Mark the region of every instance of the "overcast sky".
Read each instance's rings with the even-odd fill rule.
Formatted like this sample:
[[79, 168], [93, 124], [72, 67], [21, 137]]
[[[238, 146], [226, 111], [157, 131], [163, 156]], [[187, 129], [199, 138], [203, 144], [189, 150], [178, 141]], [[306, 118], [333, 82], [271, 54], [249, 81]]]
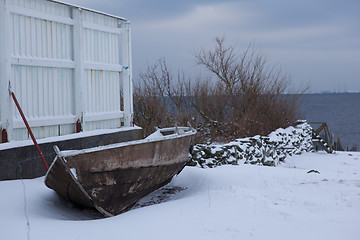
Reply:
[[246, 48], [250, 42], [255, 42], [256, 46], [262, 49], [271, 63], [275, 63], [282, 67], [283, 71], [290, 74], [295, 88], [301, 88], [309, 86], [311, 92], [332, 91], [360, 91], [360, 0], [226, 0], [185, 0], [179, 1], [159, 0], [65, 0], [63, 1], [127, 18], [132, 24], [132, 31], [134, 78], [138, 77], [139, 72], [146, 70], [147, 65], [151, 65], [163, 56], [172, 70], [176, 71], [180, 69], [190, 73], [197, 71], [195, 66], [194, 53], [204, 48], [214, 46], [215, 38], [225, 36], [229, 44], [235, 44], [240, 48]]

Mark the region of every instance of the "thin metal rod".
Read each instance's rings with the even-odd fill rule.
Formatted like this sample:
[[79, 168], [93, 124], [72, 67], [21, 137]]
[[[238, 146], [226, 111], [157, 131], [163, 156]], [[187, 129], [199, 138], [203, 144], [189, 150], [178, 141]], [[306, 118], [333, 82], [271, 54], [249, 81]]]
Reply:
[[11, 95], [23, 120], [28, 131], [37, 150], [42, 160], [44, 166], [47, 171], [49, 168], [37, 142], [28, 123], [24, 114], [17, 100], [13, 91], [11, 91]]

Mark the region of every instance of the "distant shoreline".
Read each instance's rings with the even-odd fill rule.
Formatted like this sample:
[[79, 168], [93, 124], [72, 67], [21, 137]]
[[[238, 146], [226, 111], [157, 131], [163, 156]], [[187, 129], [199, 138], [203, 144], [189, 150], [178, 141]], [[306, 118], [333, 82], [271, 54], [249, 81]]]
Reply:
[[333, 95], [338, 94], [360, 94], [360, 91], [348, 91], [346, 92], [316, 92], [304, 93], [304, 95], [315, 95], [330, 94], [335, 94]]

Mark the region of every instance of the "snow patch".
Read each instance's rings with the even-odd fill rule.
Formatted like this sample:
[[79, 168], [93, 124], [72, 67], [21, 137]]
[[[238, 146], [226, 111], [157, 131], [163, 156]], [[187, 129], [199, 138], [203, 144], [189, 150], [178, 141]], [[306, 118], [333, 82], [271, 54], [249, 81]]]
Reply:
[[[114, 133], [119, 132], [133, 130], [138, 129], [142, 129], [139, 127], [134, 126], [136, 127], [123, 127], [115, 129], [103, 129], [88, 131], [60, 136], [52, 137], [37, 139], [37, 143], [40, 144], [52, 142], [64, 141], [72, 139], [84, 138], [85, 137], [95, 136]], [[33, 145], [33, 143], [31, 139], [27, 140], [15, 141], [13, 141], [5, 143], [1, 143], [0, 146], [0, 150], [4, 150], [14, 148], [28, 146]]]
[[[360, 219], [360, 153], [354, 152], [350, 153], [340, 152], [329, 154], [319, 152], [288, 156], [286, 162], [275, 168], [252, 165], [224, 166], [210, 169], [187, 167], [166, 186], [140, 201], [136, 208], [114, 217], [104, 218], [95, 212], [79, 209], [46, 187], [43, 183], [44, 178], [25, 180], [0, 181], [0, 221], [1, 239], [11, 240], [24, 239], [43, 239], [61, 240], [65, 239], [108, 240], [127, 239], [141, 240], [148, 239], [205, 239], [209, 240], [226, 239], [265, 239], [269, 240], [288, 239], [294, 240], [315, 239], [337, 240], [339, 239], [358, 240], [360, 235], [359, 223]], [[312, 169], [321, 173], [306, 173]], [[29, 220], [29, 229], [25, 217], [26, 213]]]
[[71, 168], [70, 171], [75, 178], [76, 179], [78, 179], [76, 169], [75, 168]]

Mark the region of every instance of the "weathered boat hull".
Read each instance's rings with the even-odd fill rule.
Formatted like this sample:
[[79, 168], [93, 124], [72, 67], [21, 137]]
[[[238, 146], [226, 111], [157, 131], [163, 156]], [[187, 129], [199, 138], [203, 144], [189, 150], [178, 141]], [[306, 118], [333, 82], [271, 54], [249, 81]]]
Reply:
[[111, 146], [80, 150], [81, 151], [67, 151], [59, 152], [46, 175], [45, 183], [48, 187], [53, 189], [62, 196], [76, 203], [86, 207], [94, 207], [105, 216], [112, 216], [126, 211], [140, 199], [146, 195], [169, 182], [173, 176], [181, 171], [189, 159], [188, 156], [189, 150], [195, 131], [190, 129], [182, 134], [171, 134], [164, 137], [116, 144]]

